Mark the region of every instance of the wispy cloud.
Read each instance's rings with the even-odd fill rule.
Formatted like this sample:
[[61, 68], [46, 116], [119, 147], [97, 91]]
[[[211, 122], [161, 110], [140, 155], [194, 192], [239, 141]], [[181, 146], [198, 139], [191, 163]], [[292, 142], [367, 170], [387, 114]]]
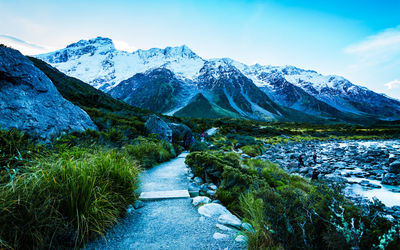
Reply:
[[388, 47], [393, 48], [400, 48], [400, 26], [398, 26], [398, 27], [390, 29], [388, 29], [382, 32], [375, 35], [369, 37], [363, 41], [359, 43], [352, 45], [351, 45], [345, 49], [346, 52], [352, 54], [357, 53], [361, 53], [370, 52], [374, 50], [378, 50], [387, 49]]
[[359, 59], [358, 64], [353, 66], [371, 66], [380, 64], [385, 63], [389, 63], [392, 61], [400, 61], [400, 26], [398, 26], [394, 28], [387, 29], [379, 33], [372, 36], [367, 37], [362, 41], [358, 43], [351, 45], [344, 49], [347, 54], [356, 55]]
[[400, 88], [400, 80], [396, 80], [398, 79], [391, 81], [385, 84], [384, 85], [389, 89], [391, 89]]
[[118, 40], [113, 40], [114, 45], [116, 49], [124, 51], [131, 52], [136, 51], [138, 48], [132, 45], [131, 45], [124, 41]]
[[45, 46], [40, 46], [17, 38], [9, 35], [6, 35], [0, 34], [0, 43], [11, 47], [18, 50], [22, 53], [26, 55], [33, 55], [37, 54], [44, 53], [54, 50], [54, 48]]

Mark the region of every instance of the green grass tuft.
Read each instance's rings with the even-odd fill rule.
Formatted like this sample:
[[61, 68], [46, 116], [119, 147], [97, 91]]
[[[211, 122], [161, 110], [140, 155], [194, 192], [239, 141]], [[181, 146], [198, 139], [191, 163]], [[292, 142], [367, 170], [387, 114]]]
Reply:
[[67, 151], [57, 154], [50, 158], [43, 158], [27, 172], [20, 175], [8, 184], [0, 186], [0, 242], [4, 247], [8, 246], [16, 249], [31, 248], [47, 248], [52, 246], [79, 247], [88, 239], [102, 233], [116, 223], [119, 217], [124, 214], [126, 207], [134, 202], [138, 196], [134, 192], [138, 186], [138, 177], [139, 169], [126, 153], [102, 148], [85, 149], [74, 147]]

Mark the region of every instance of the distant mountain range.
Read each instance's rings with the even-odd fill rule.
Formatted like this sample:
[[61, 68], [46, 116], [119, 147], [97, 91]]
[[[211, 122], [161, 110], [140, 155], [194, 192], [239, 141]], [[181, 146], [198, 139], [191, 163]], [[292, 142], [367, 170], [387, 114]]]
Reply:
[[36, 57], [50, 64], [66, 74], [77, 78], [132, 105], [168, 115], [211, 118], [224, 117], [247, 118], [260, 120], [313, 121], [322, 122], [327, 121], [360, 123], [377, 119], [386, 120], [400, 120], [400, 101], [396, 100], [354, 84], [340, 76], [324, 76], [314, 71], [301, 69], [291, 66], [276, 66], [246, 65], [228, 58], [207, 60], [200, 57], [186, 46], [172, 47], [161, 49], [138, 50], [132, 53], [116, 50], [111, 39], [99, 37], [94, 39], [80, 41], [69, 45], [65, 48], [54, 52], [38, 55]]

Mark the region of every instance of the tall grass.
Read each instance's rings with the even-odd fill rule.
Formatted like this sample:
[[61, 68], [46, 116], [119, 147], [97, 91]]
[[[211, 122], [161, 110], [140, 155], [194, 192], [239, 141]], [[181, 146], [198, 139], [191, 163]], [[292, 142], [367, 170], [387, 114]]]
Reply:
[[262, 199], [257, 199], [252, 193], [248, 193], [240, 196], [240, 203], [245, 219], [251, 226], [242, 231], [243, 234], [246, 235], [247, 241], [247, 245], [248, 249], [283, 249], [280, 245], [276, 243], [269, 228], [264, 212], [264, 205]]
[[135, 140], [134, 145], [128, 145], [124, 147], [124, 151], [135, 160], [138, 161], [143, 168], [150, 168], [157, 164], [168, 160], [176, 156], [175, 150], [172, 144], [162, 140], [163, 141], [154, 140], [150, 140], [143, 138], [139, 138]]
[[22, 174], [6, 185], [0, 186], [0, 246], [17, 249], [34, 248], [44, 248], [63, 245], [69, 247], [79, 247], [90, 237], [100, 234], [113, 225], [124, 212], [127, 206], [133, 203], [137, 197], [135, 193], [138, 183], [138, 168], [125, 153], [102, 148], [90, 149], [85, 149], [74, 147], [67, 151], [53, 156], [54, 157], [39, 160], [38, 164], [30, 168], [29, 172]]

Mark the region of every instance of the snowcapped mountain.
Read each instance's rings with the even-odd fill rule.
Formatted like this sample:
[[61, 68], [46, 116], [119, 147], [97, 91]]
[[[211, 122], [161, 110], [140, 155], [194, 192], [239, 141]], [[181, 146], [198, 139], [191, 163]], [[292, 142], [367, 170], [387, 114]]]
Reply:
[[[374, 92], [363, 87], [354, 84], [341, 76], [331, 75], [325, 76], [311, 70], [305, 70], [290, 66], [279, 67], [277, 66], [262, 66], [257, 64], [250, 66], [234, 62], [234, 65], [242, 70], [246, 76], [253, 80], [255, 84], [272, 97], [272, 99], [282, 105], [301, 110], [308, 113], [312, 113], [316, 111], [315, 107], [310, 107], [305, 104], [304, 99], [306, 99], [314, 104], [318, 101], [322, 102], [323, 106], [321, 112], [327, 111], [332, 114], [332, 109], [327, 110], [325, 104], [339, 111], [353, 114], [362, 115], [366, 114], [379, 117], [384, 119], [390, 117], [399, 119], [400, 113], [400, 102], [396, 100]], [[297, 98], [290, 99], [290, 96], [296, 92], [292, 89], [302, 90], [306, 93], [300, 93]], [[311, 100], [313, 96], [317, 100]]]
[[111, 39], [107, 38], [97, 37], [98, 38], [87, 40], [82, 40], [67, 46], [67, 47], [58, 51], [36, 56], [38, 58], [49, 63], [64, 73], [84, 81], [99, 89], [107, 91], [114, 87], [122, 81], [138, 73], [142, 73], [148, 70], [161, 67], [169, 69], [175, 72], [178, 77], [186, 79], [193, 79], [203, 65], [204, 60], [191, 51], [187, 46], [173, 47], [168, 47], [164, 49], [155, 48], [147, 50], [138, 50], [132, 53], [116, 50]]
[[123, 100], [132, 105], [149, 109], [155, 112], [174, 114], [185, 116], [192, 116], [192, 111], [193, 103], [202, 106], [202, 112], [206, 114], [214, 113], [213, 117], [247, 117], [255, 119], [276, 119], [281, 116], [281, 107], [275, 104], [259, 89], [246, 77], [238, 70], [238, 69], [222, 60], [214, 60], [205, 62], [203, 67], [199, 71], [196, 78], [184, 81], [167, 68], [158, 68], [141, 73], [136, 74], [130, 78], [123, 81], [108, 92], [114, 97]]
[[[246, 65], [228, 58], [204, 60], [186, 46], [172, 47], [161, 49], [138, 50], [132, 53], [116, 50], [111, 39], [99, 37], [94, 39], [78, 41], [61, 50], [36, 56], [69, 75], [87, 82], [93, 86], [133, 105], [171, 115], [191, 116], [191, 110], [196, 109], [198, 114], [203, 112], [223, 116], [270, 120], [292, 120], [327, 119], [337, 121], [351, 121], [361, 118], [400, 119], [400, 102], [356, 85], [339, 76], [323, 76], [314, 71], [301, 69], [291, 66], [276, 66]], [[205, 110], [199, 109], [198, 104], [209, 108]]]

